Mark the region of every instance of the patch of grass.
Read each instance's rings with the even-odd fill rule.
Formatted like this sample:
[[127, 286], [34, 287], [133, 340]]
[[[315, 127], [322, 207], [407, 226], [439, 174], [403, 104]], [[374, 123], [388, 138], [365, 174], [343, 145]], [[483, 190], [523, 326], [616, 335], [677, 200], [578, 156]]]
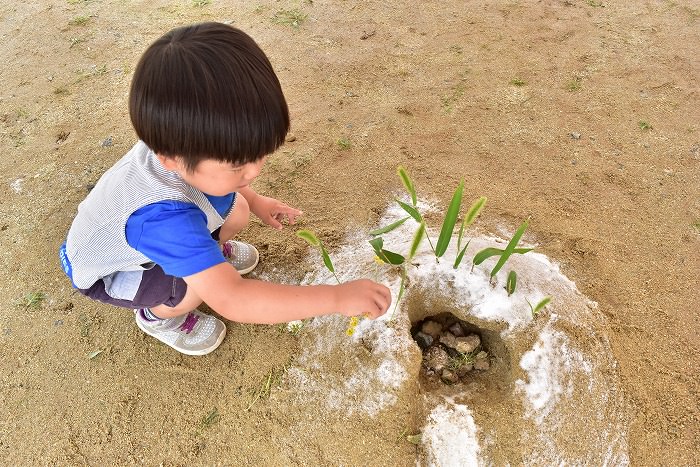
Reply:
[[90, 20], [90, 16], [82, 16], [82, 15], [76, 17], [69, 21], [70, 26], [71, 25], [78, 26], [83, 26], [87, 24]]
[[297, 30], [303, 23], [307, 19], [308, 15], [304, 13], [297, 9], [292, 9], [290, 10], [278, 10], [273, 17], [273, 22], [277, 24], [281, 24], [289, 26]]
[[269, 398], [272, 387], [278, 385], [281, 381], [283, 376], [292, 364], [289, 362], [281, 368], [272, 368], [258, 389], [253, 392], [252, 400], [245, 410], [250, 411], [254, 404], [261, 400]]
[[447, 367], [452, 371], [455, 371], [464, 366], [469, 364], [473, 365], [476, 359], [476, 355], [481, 351], [481, 345], [473, 351], [468, 353], [460, 353], [456, 356], [449, 359]]
[[46, 294], [40, 291], [30, 292], [26, 294], [16, 302], [17, 306], [26, 310], [36, 310], [40, 308], [43, 302], [46, 298]]
[[198, 8], [200, 8], [209, 5], [211, 2], [211, 0], [192, 0], [192, 6]]
[[518, 86], [518, 87], [526, 85], [526, 82], [523, 80], [519, 78], [515, 78], [510, 81], [510, 83], [511, 85]]
[[581, 89], [582, 79], [579, 77], [574, 77], [573, 79], [566, 84], [565, 89], [570, 92], [575, 92], [580, 90]]
[[69, 48], [72, 48], [77, 45], [86, 41], [86, 39], [82, 37], [71, 37], [70, 40], [70, 44]]
[[461, 46], [457, 45], [451, 45], [449, 48], [449, 50], [457, 55], [461, 55], [463, 53], [463, 49]]
[[640, 120], [638, 123], [639, 128], [643, 131], [645, 131], [653, 129], [653, 126], [649, 123], [646, 121]]
[[602, 2], [601, 1], [593, 0], [587, 0], [587, 4], [590, 6], [595, 7], [602, 7], [604, 6]]
[[423, 433], [419, 432], [413, 435], [409, 434], [409, 430], [406, 426], [397, 437], [396, 440], [397, 443], [402, 440], [405, 440], [412, 444], [417, 445], [421, 443], [422, 438], [422, 434]]
[[696, 220], [695, 222], [691, 223], [691, 227], [692, 227], [698, 232], [696, 233], [700, 233], [700, 220]]
[[352, 144], [350, 140], [344, 137], [340, 137], [336, 142], [336, 143], [340, 150], [347, 150], [351, 148]]
[[201, 423], [201, 428], [206, 429], [219, 422], [220, 418], [220, 415], [217, 408], [215, 406], [209, 413], [202, 418]]
[[454, 105], [464, 93], [465, 89], [465, 85], [460, 83], [452, 89], [452, 94], [441, 98], [441, 105], [443, 109], [446, 113], [451, 113], [454, 107]]
[[60, 87], [56, 87], [53, 91], [53, 94], [58, 95], [66, 95], [70, 93], [70, 92], [66, 86], [58, 86]]

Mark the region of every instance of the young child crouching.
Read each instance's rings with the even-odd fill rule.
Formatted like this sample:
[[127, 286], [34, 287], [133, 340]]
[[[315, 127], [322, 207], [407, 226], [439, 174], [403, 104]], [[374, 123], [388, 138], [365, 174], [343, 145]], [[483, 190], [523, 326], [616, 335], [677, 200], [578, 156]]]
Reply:
[[271, 227], [281, 229], [284, 217], [291, 224], [303, 213], [277, 200], [254, 192], [249, 185], [260, 173], [268, 156], [281, 146], [289, 129], [289, 113], [282, 89], [267, 57], [250, 37], [229, 25], [206, 23], [173, 29], [155, 42], [145, 52], [135, 69], [129, 101], [130, 117], [140, 141], [102, 177], [81, 205], [59, 253], [63, 268], [77, 290], [87, 297], [117, 306], [134, 309], [138, 328], [186, 355], [203, 355], [215, 350], [225, 337], [225, 323], [196, 309], [203, 302], [220, 315], [233, 321], [251, 323], [278, 323], [328, 314], [380, 316], [388, 309], [392, 297], [387, 287], [369, 280], [356, 280], [339, 285], [289, 286], [240, 277], [256, 267], [260, 255], [253, 245], [231, 239], [247, 226], [250, 211]]

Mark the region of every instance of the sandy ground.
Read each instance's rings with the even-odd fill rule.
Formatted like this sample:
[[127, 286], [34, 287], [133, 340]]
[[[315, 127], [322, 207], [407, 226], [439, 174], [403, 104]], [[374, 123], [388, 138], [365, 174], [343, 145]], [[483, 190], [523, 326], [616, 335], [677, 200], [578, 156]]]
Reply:
[[[622, 392], [628, 424], [629, 459], [633, 465], [700, 465], [700, 295], [697, 276], [700, 265], [700, 107], [699, 82], [700, 4], [689, 1], [608, 2], [603, 0], [477, 2], [281, 1], [48, 1], [6, 2], [0, 8], [0, 150], [0, 240], [2, 244], [0, 295], [0, 457], [9, 465], [201, 464], [258, 465], [415, 465], [416, 447], [398, 437], [402, 431], [420, 431], [422, 422], [409, 396], [374, 417], [328, 413], [312, 400], [301, 407], [285, 382], [285, 368], [295, 364], [308, 338], [291, 335], [279, 327], [228, 324], [228, 337], [217, 352], [201, 359], [181, 356], [138, 331], [129, 312], [92, 303], [73, 293], [59, 266], [56, 251], [91, 184], [136, 141], [127, 116], [127, 92], [135, 62], [151, 41], [174, 26], [205, 20], [229, 21], [251, 34], [268, 53], [289, 100], [295, 138], [272, 157], [255, 188], [306, 211], [302, 225], [319, 233], [332, 249], [350, 228], [372, 229], [400, 185], [394, 169], [400, 164], [408, 168], [421, 193], [447, 203], [459, 179], [466, 180], [465, 198], [488, 196], [490, 202], [479, 223], [485, 231], [516, 227], [522, 219], [532, 216], [528, 239], [557, 263], [585, 295], [597, 302], [617, 367], [613, 374]], [[264, 260], [259, 272], [295, 282], [317, 266], [306, 262], [307, 250], [290, 229], [275, 233], [254, 222], [243, 237], [258, 244]], [[279, 12], [295, 10], [306, 17], [296, 29]], [[505, 451], [498, 457], [515, 465], [522, 461]], [[271, 378], [270, 396], [262, 390]]]

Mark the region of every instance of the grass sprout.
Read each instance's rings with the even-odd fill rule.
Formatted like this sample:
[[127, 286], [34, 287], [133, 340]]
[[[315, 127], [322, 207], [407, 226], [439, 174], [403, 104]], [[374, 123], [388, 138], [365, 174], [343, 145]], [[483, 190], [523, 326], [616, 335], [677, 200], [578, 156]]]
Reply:
[[649, 123], [646, 121], [640, 120], [638, 123], [639, 128], [643, 131], [645, 131], [653, 129], [653, 126]]
[[519, 78], [515, 78], [510, 81], [510, 84], [516, 86], [520, 87], [526, 85], [526, 82], [523, 80]]
[[217, 408], [215, 406], [209, 413], [202, 418], [201, 423], [201, 428], [208, 428], [213, 425], [217, 423], [220, 419], [220, 415]]
[[337, 139], [336, 143], [340, 150], [347, 150], [351, 148], [352, 144], [350, 140], [344, 137]]
[[466, 353], [459, 353], [455, 356], [450, 358], [447, 365], [451, 371], [455, 371], [467, 365], [473, 365], [476, 360], [476, 356], [481, 350], [481, 345], [474, 350], [474, 351]]
[[40, 291], [35, 292], [30, 292], [26, 294], [16, 302], [17, 306], [25, 309], [26, 310], [36, 310], [40, 308], [43, 302], [47, 298], [46, 294]]
[[517, 283], [517, 275], [515, 271], [511, 270], [508, 275], [505, 288], [509, 297], [515, 292]]
[[537, 316], [551, 301], [552, 297], [551, 296], [547, 296], [544, 298], [533, 307], [533, 305], [526, 298], [526, 301], [531, 309], [531, 313], [534, 320]]
[[307, 19], [308, 15], [304, 13], [297, 9], [292, 9], [290, 10], [281, 10], [275, 13], [273, 20], [276, 24], [281, 24], [289, 26], [297, 30], [303, 23]]

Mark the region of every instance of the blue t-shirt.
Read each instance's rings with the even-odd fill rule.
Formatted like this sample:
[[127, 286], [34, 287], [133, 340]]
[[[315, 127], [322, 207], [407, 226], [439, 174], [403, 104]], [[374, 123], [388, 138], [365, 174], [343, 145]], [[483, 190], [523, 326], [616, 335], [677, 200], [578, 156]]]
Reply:
[[[194, 274], [226, 261], [218, 244], [212, 237], [207, 227], [206, 215], [193, 203], [166, 200], [145, 206], [132, 213], [126, 223], [125, 233], [128, 244], [157, 264], [169, 275], [183, 277]], [[235, 193], [223, 196], [206, 196], [220, 215], [225, 218], [230, 211], [235, 199]]]

